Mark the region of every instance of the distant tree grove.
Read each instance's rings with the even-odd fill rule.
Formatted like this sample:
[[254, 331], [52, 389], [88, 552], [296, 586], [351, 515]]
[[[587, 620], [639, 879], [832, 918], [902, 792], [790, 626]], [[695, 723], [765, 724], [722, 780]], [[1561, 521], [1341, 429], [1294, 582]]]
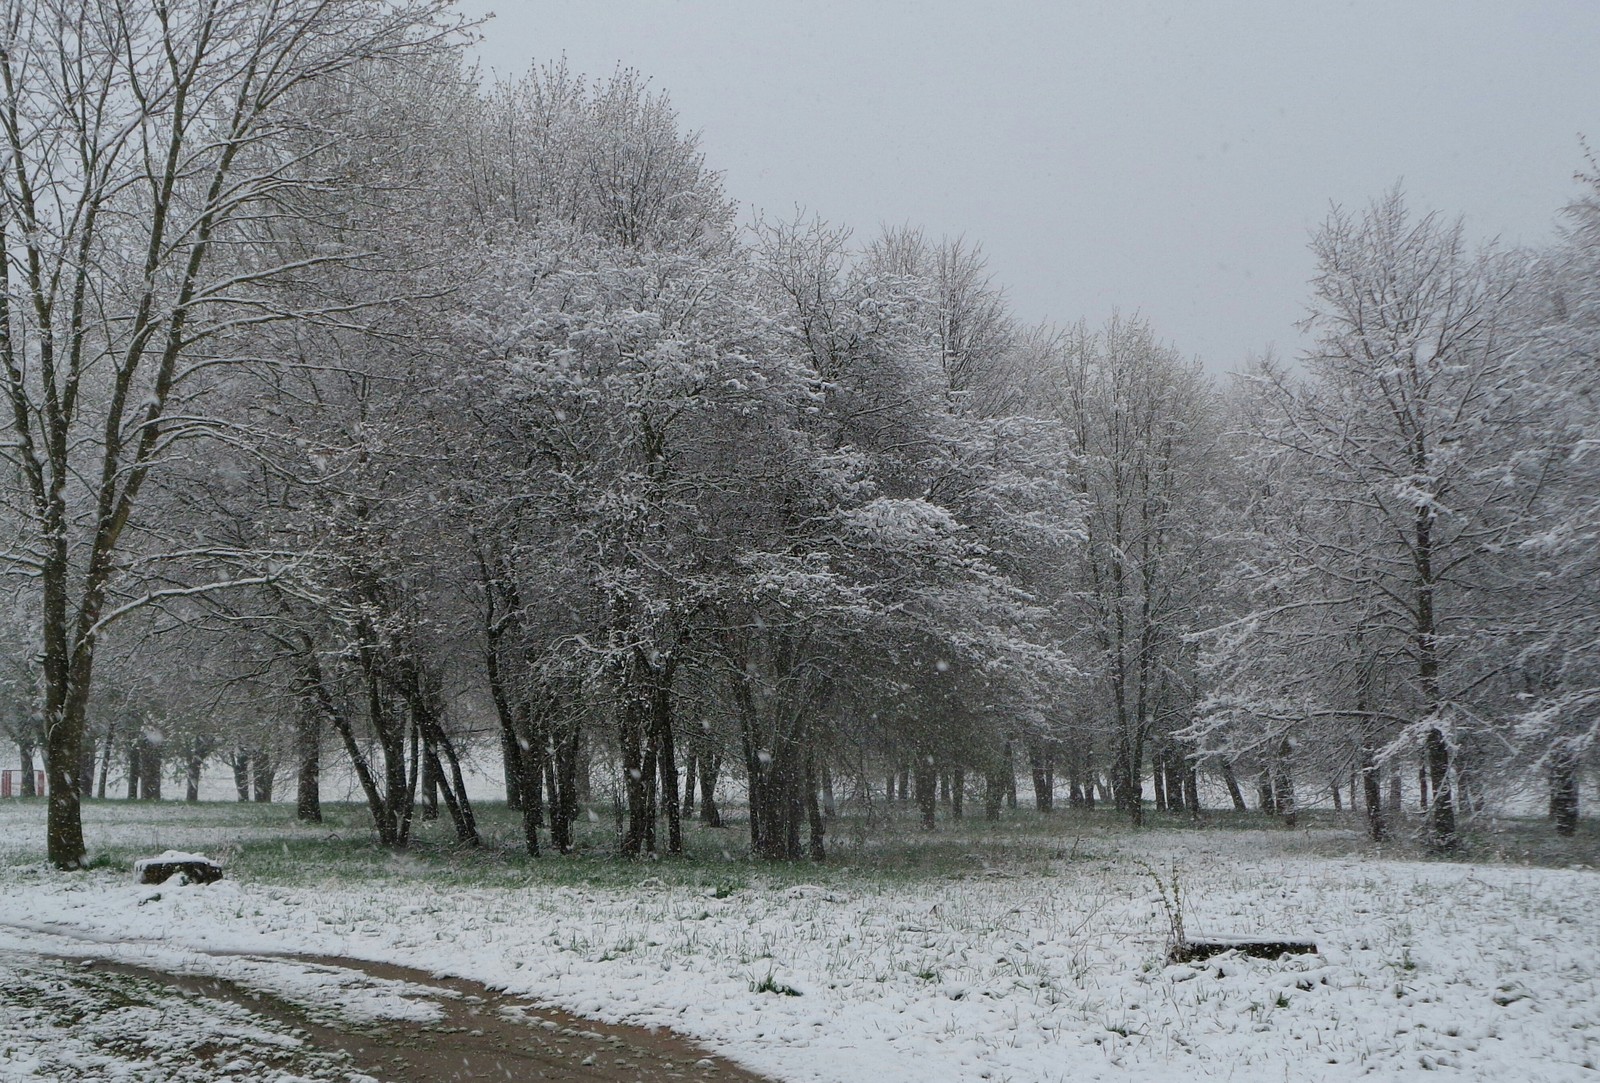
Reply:
[[1409, 803], [1433, 849], [1454, 849], [1472, 818], [1532, 786], [1560, 833], [1574, 832], [1600, 720], [1600, 176], [1593, 163], [1557, 242], [1538, 252], [1469, 247], [1460, 222], [1409, 210], [1398, 188], [1321, 225], [1302, 357], [1239, 359], [1240, 374], [1219, 386], [1137, 317], [1033, 327], [1014, 317], [977, 244], [900, 226], [866, 239], [808, 216], [745, 223], [663, 93], [628, 69], [594, 80], [558, 64], [485, 85], [463, 60], [464, 28], [446, 0], [0, 0], [0, 456], [3, 460], [0, 724], [21, 755], [25, 793], [46, 767], [49, 859], [68, 870], [86, 859], [80, 804], [116, 783], [138, 798], [180, 781], [192, 801], [207, 763], [231, 767], [240, 800], [272, 800], [275, 779], [293, 780], [300, 817], [317, 820], [323, 763], [355, 780], [381, 845], [400, 849], [441, 804], [462, 844], [480, 841], [466, 782], [474, 758], [495, 757], [530, 853], [572, 850], [578, 818], [606, 808], [622, 855], [681, 853], [687, 818], [718, 827], [735, 804], [757, 857], [819, 860], [841, 809], [869, 818], [902, 801], [932, 830], [942, 816], [1007, 816], [1023, 776], [1038, 810], [1108, 804], [1137, 824], [1148, 807], [1199, 816], [1204, 794], [1293, 821], [1307, 802], [1347, 803], [1382, 840]]

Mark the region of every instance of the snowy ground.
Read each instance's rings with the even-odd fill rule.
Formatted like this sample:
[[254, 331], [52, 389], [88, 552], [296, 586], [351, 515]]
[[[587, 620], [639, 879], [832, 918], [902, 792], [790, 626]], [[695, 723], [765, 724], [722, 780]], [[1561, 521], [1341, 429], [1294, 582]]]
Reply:
[[[575, 881], [559, 863], [464, 878], [437, 863], [405, 860], [298, 884], [239, 874], [212, 887], [137, 887], [124, 867], [62, 877], [39, 865], [42, 804], [0, 804], [0, 949], [78, 953], [194, 972], [238, 962], [208, 960], [199, 951], [309, 952], [409, 964], [485, 982], [599, 1018], [667, 1026], [778, 1080], [899, 1082], [1213, 1078], [1239, 1081], [1430, 1078], [1600, 1081], [1600, 880], [1592, 870], [1376, 860], [1351, 831], [1153, 830], [1137, 833], [1064, 817], [1029, 834], [942, 836], [939, 860], [909, 864], [900, 849], [919, 845], [915, 836], [891, 837], [878, 864], [870, 839], [841, 867], [772, 874], [746, 863], [627, 869]], [[90, 845], [233, 849], [259, 844], [242, 811], [225, 806], [157, 812], [95, 807]], [[1175, 867], [1187, 932], [1313, 936], [1320, 954], [1267, 962], [1228, 956], [1197, 966], [1164, 965], [1169, 922], [1151, 870], [1167, 880]], [[0, 1078], [29, 1078], [24, 1018], [0, 1013]], [[314, 967], [259, 977], [260, 982], [318, 981]], [[267, 822], [268, 848], [306, 829]]]

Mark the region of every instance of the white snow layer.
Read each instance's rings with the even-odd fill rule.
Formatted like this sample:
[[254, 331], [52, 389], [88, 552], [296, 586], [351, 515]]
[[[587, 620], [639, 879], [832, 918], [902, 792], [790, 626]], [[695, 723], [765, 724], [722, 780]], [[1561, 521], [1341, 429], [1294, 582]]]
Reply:
[[[1273, 832], [1152, 832], [1123, 838], [1097, 856], [1056, 862], [1045, 876], [1006, 873], [825, 887], [748, 887], [720, 899], [712, 889], [643, 883], [629, 890], [543, 886], [465, 889], [419, 881], [282, 887], [227, 881], [209, 886], [142, 888], [111, 871], [63, 877], [33, 865], [9, 869], [0, 888], [0, 948], [86, 953], [237, 976], [278, 988], [335, 980], [321, 967], [209, 958], [204, 952], [304, 952], [400, 963], [477, 980], [601, 1019], [669, 1027], [778, 1080], [853, 1083], [1219, 1079], [1238, 1081], [1405, 1079], [1600, 1080], [1600, 882], [1592, 871], [1274, 856]], [[1321, 954], [1268, 962], [1226, 955], [1194, 966], [1165, 966], [1166, 912], [1140, 859], [1179, 871], [1189, 933], [1313, 936]], [[363, 996], [371, 1017], [406, 1018], [405, 989], [373, 985]]]

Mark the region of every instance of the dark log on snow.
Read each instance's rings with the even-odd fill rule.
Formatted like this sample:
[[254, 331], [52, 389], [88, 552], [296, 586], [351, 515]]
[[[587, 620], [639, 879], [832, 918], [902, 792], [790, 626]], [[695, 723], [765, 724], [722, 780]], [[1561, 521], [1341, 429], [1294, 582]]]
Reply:
[[1318, 950], [1314, 941], [1300, 938], [1210, 937], [1195, 937], [1186, 939], [1173, 947], [1168, 956], [1169, 963], [1186, 963], [1205, 959], [1232, 951], [1257, 958], [1276, 959], [1285, 954], [1315, 954]]
[[134, 864], [134, 871], [140, 884], [161, 884], [173, 876], [181, 874], [187, 883], [208, 884], [220, 880], [223, 874], [219, 863], [203, 855], [173, 851], [168, 851], [156, 857], [138, 859]]

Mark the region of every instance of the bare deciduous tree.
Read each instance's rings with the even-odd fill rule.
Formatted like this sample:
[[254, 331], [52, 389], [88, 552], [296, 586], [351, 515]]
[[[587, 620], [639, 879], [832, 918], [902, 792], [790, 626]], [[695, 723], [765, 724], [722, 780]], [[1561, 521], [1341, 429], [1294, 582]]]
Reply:
[[[228, 353], [229, 336], [244, 326], [286, 316], [265, 297], [264, 285], [294, 267], [247, 243], [260, 223], [296, 210], [295, 190], [316, 180], [316, 145], [295, 132], [291, 100], [303, 87], [436, 43], [446, 28], [444, 0], [286, 0], [268, 5], [245, 0], [6, 0], [0, 9], [0, 372], [6, 407], [5, 451], [19, 473], [29, 514], [24, 543], [5, 554], [8, 565], [39, 577], [45, 742], [50, 780], [48, 855], [58, 868], [78, 868], [85, 854], [76, 777], [97, 639], [109, 621], [159, 595], [205, 589], [197, 583], [117, 593], [131, 572], [120, 555], [150, 475], [176, 449], [217, 429], [200, 401]], [[298, 265], [337, 257], [323, 251], [301, 257]]]

